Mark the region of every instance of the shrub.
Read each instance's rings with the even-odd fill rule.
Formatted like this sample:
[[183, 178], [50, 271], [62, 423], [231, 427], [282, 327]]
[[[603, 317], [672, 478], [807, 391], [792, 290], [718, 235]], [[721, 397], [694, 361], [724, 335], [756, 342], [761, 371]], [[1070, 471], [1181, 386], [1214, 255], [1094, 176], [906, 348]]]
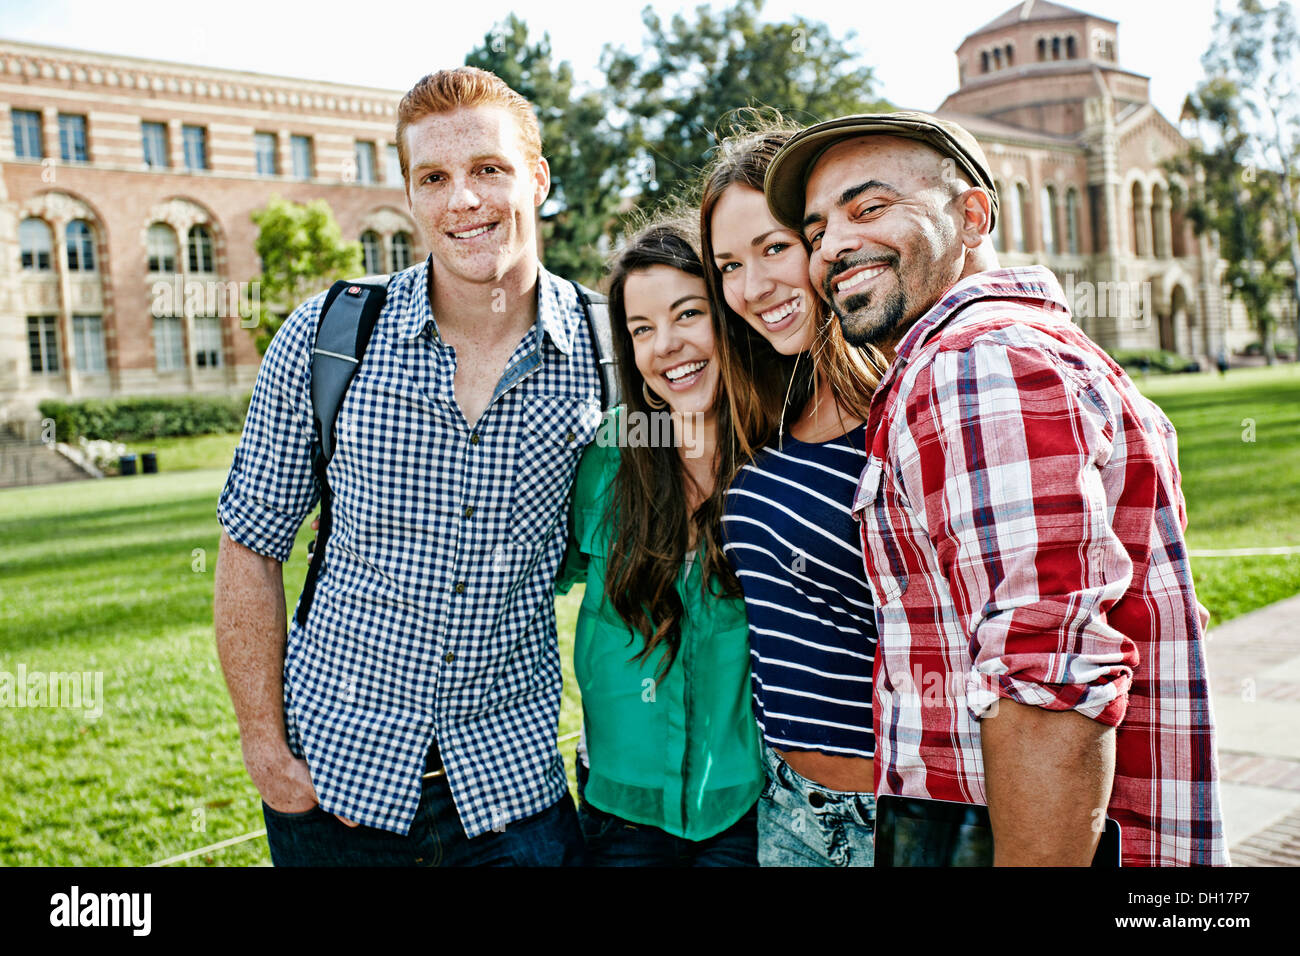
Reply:
[[81, 438], [115, 441], [135, 441], [166, 437], [221, 433], [239, 431], [242, 427], [250, 397], [235, 398], [226, 396], [181, 396], [113, 399], [94, 399], [69, 402], [48, 399], [39, 405], [42, 416], [54, 420], [56, 437], [61, 441], [74, 442]]
[[1159, 349], [1116, 349], [1109, 352], [1113, 360], [1127, 370], [1136, 369], [1146, 372], [1161, 374], [1198, 371], [1200, 367], [1197, 363], [1175, 353]]

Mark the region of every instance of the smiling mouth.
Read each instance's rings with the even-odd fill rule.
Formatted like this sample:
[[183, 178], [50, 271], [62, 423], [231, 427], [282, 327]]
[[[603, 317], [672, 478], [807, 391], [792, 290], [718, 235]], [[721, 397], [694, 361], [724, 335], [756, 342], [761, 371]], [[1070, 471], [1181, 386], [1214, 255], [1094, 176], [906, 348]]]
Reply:
[[886, 271], [890, 267], [885, 262], [865, 267], [854, 272], [846, 278], [842, 278], [835, 283], [834, 288], [836, 294], [842, 296], [855, 290], [865, 285]]
[[705, 368], [708, 364], [708, 360], [701, 360], [682, 364], [662, 372], [663, 376], [674, 390], [687, 388], [695, 384], [702, 375]]
[[461, 240], [475, 239], [490, 232], [496, 228], [497, 223], [488, 223], [468, 230], [457, 232], [446, 233], [454, 239]]
[[766, 311], [758, 313], [759, 318], [766, 326], [774, 326], [784, 321], [800, 309], [800, 296], [795, 296], [786, 302]]

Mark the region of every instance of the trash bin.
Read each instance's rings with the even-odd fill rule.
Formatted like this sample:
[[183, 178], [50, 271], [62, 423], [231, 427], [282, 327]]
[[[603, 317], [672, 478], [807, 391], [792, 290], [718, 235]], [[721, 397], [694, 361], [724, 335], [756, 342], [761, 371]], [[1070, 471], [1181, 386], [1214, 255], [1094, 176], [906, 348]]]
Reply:
[[155, 452], [148, 452], [141, 455], [141, 470], [143, 474], [157, 474], [158, 470], [157, 460], [157, 456]]
[[137, 455], [132, 454], [120, 456], [119, 463], [121, 476], [130, 476], [136, 474]]

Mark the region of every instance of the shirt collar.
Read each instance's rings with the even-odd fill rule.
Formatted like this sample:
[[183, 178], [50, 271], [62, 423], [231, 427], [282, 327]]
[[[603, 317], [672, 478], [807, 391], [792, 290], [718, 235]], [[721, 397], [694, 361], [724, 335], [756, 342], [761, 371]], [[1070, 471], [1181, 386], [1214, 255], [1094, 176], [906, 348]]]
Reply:
[[[571, 283], [559, 279], [539, 265], [536, 289], [537, 301], [537, 324], [559, 351], [567, 355], [572, 351], [574, 327], [579, 317], [583, 314], [576, 291]], [[406, 340], [413, 339], [428, 328], [434, 337], [439, 336], [428, 291], [431, 257], [427, 257], [419, 266], [405, 274], [403, 287], [390, 290], [390, 296], [395, 299], [404, 295], [397, 325], [397, 337]]]
[[952, 286], [936, 304], [914, 323], [896, 348], [896, 364], [905, 364], [916, 350], [935, 333], [946, 325], [958, 310], [976, 301], [989, 299], [1024, 300], [1052, 307], [1052, 311], [1060, 311], [1067, 320], [1070, 313], [1064, 292], [1054, 274], [1043, 265], [985, 271], [968, 276]]

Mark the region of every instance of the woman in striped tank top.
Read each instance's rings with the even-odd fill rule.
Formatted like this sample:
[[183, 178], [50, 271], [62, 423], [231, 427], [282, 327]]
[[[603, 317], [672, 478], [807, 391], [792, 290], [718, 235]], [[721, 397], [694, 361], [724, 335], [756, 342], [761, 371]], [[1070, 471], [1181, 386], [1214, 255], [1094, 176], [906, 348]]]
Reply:
[[872, 393], [885, 366], [880, 355], [849, 346], [809, 282], [808, 255], [801, 237], [772, 218], [761, 190], [768, 164], [795, 129], [772, 127], [725, 141], [704, 186], [700, 228], [711, 296], [729, 331], [719, 346], [734, 351], [720, 363], [724, 370], [739, 361], [755, 385], [727, 385], [735, 422], [764, 421], [763, 434], [732, 436], [737, 446], [758, 451], [730, 477], [722, 520], [724, 549], [743, 587], [750, 630], [753, 705], [762, 736], [768, 780], [759, 802], [759, 860], [762, 865], [833, 866], [872, 865], [874, 816], [872, 676], [876, 639], [874, 605], [863, 567], [858, 527], [849, 514], [852, 495], [866, 456], [865, 422]]

